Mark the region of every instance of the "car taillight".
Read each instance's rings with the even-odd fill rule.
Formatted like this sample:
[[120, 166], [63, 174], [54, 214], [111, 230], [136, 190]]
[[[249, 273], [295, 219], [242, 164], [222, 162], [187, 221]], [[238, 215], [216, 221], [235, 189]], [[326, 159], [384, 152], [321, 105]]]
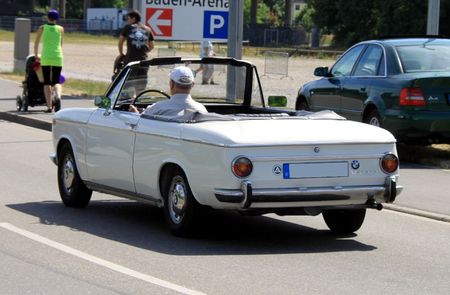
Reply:
[[387, 154], [383, 156], [380, 163], [381, 167], [384, 172], [389, 174], [395, 172], [398, 168], [399, 163], [398, 158], [396, 155], [392, 154]]
[[252, 163], [248, 158], [244, 157], [237, 157], [232, 163], [232, 170], [234, 174], [238, 177], [243, 178], [249, 176], [251, 173], [253, 168], [253, 164]]
[[400, 106], [425, 106], [425, 99], [422, 92], [421, 88], [402, 88], [400, 94]]

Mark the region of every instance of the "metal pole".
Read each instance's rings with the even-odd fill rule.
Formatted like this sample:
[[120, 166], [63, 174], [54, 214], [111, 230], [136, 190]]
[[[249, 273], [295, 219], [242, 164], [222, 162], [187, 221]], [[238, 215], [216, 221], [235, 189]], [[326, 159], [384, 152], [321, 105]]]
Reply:
[[439, 26], [440, 6], [440, 0], [429, 0], [428, 3], [428, 8], [427, 29], [427, 34], [430, 35], [438, 35], [439, 33]]
[[[237, 59], [242, 59], [243, 26], [243, 6], [244, 0], [237, 0], [233, 1], [230, 1], [228, 25], [228, 56], [233, 57]], [[242, 79], [238, 79], [238, 74], [235, 70], [231, 70], [231, 66], [227, 72], [227, 100], [234, 101], [238, 94], [241, 87]]]

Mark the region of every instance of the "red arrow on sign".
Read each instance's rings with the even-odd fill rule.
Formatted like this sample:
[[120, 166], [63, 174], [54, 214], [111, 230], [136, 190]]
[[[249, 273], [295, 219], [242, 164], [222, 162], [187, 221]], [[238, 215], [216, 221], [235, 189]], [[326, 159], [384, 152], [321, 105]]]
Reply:
[[173, 9], [146, 8], [146, 22], [151, 29], [153, 35], [157, 36], [170, 37], [172, 36], [173, 18]]

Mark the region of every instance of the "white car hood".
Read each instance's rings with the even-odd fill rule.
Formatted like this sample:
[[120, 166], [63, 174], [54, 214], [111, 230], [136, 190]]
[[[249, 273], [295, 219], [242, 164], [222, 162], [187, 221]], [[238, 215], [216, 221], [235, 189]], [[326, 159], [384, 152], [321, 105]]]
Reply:
[[343, 120], [314, 120], [291, 118], [276, 119], [256, 120], [224, 121], [213, 121], [189, 124], [185, 124], [182, 131], [181, 137], [186, 140], [198, 141], [218, 145], [232, 146], [279, 145], [303, 145], [314, 144], [379, 143], [392, 143], [396, 141], [393, 135], [385, 129], [358, 122]]

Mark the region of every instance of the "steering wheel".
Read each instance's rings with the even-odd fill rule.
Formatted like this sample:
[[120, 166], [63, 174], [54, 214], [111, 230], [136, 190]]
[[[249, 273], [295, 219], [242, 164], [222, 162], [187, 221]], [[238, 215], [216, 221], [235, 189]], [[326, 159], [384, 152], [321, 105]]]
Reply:
[[167, 98], [168, 99], [170, 99], [170, 95], [169, 95], [165, 92], [161, 90], [153, 89], [148, 89], [139, 93], [131, 103], [131, 105], [135, 105], [136, 102], [139, 101], [140, 98], [146, 94], [153, 92], [161, 95]]

